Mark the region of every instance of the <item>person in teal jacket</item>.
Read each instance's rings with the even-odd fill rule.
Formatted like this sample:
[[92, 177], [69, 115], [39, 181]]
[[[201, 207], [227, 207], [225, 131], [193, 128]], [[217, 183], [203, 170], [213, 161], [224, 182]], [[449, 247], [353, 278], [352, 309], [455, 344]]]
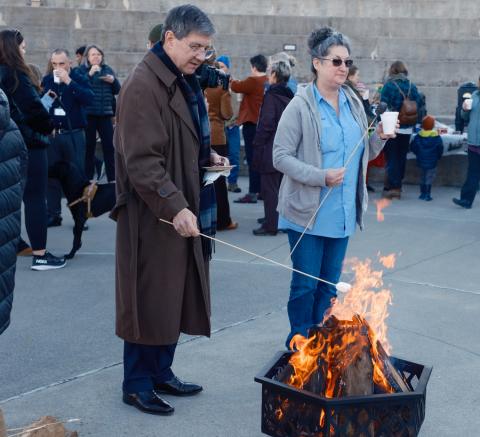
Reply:
[[452, 199], [455, 204], [467, 209], [471, 208], [475, 197], [479, 187], [480, 177], [480, 91], [478, 90], [472, 94], [471, 107], [468, 100], [464, 101], [462, 109], [462, 116], [468, 123], [467, 139], [468, 147], [468, 166], [466, 179], [461, 190], [461, 197]]

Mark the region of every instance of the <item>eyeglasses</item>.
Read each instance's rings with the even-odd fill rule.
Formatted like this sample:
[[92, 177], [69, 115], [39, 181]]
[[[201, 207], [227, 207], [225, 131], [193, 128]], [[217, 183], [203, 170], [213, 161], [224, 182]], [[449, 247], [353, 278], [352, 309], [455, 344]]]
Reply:
[[338, 67], [339, 67], [344, 63], [347, 68], [350, 68], [353, 64], [353, 60], [350, 59], [344, 60], [340, 58], [332, 58], [334, 59], [328, 58], [320, 58], [318, 59], [324, 60], [328, 60], [332, 62], [333, 66]]
[[183, 39], [179, 41], [184, 41], [194, 54], [195, 54], [203, 53], [206, 59], [212, 56], [215, 52], [211, 46], [202, 46], [201, 44], [193, 43], [188, 43]]

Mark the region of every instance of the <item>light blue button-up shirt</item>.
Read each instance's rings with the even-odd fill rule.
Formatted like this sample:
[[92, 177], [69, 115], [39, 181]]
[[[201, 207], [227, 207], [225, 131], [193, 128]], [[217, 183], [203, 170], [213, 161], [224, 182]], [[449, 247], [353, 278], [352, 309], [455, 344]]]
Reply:
[[[333, 106], [322, 97], [316, 86], [313, 86], [315, 97], [321, 117], [322, 130], [321, 135], [322, 166], [324, 169], [331, 168], [339, 168], [345, 165], [355, 147], [361, 140], [363, 133], [353, 116], [346, 96], [343, 90], [339, 90], [339, 113], [338, 117]], [[348, 165], [342, 185], [334, 187], [317, 214], [313, 228], [306, 231], [307, 234], [333, 238], [341, 238], [350, 236], [355, 232], [356, 218], [356, 194], [359, 168], [364, 149], [363, 140]], [[291, 229], [302, 233], [304, 228], [280, 216], [279, 229]], [[328, 191], [327, 187], [321, 189], [320, 200], [321, 202]]]

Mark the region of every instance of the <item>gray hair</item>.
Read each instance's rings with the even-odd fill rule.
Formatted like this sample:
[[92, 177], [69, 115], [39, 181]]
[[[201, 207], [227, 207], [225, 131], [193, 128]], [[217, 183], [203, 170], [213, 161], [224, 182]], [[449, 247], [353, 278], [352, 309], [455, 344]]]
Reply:
[[284, 61], [279, 61], [271, 64], [270, 69], [271, 74], [275, 73], [275, 78], [276, 76], [277, 83], [287, 83], [289, 79], [291, 74], [291, 69], [289, 61], [288, 63]]
[[54, 55], [56, 55], [65, 54], [68, 59], [70, 57], [69, 52], [67, 49], [61, 48], [57, 48], [51, 52], [51, 56]]
[[101, 64], [99, 65], [104, 65], [105, 63], [105, 57], [103, 49], [101, 49], [98, 45], [94, 44], [89, 44], [86, 48], [84, 52], [82, 63], [84, 65], [88, 68], [92, 67], [91, 66], [88, 60], [88, 56], [89, 52], [91, 49], [95, 49], [101, 54], [102, 58]]
[[[349, 38], [329, 27], [323, 27], [312, 32], [308, 40], [309, 52], [313, 60], [315, 58], [319, 59], [327, 56], [332, 46], [342, 46], [346, 48], [350, 55], [351, 51]], [[316, 72], [312, 62], [312, 70], [315, 74]]]
[[163, 35], [168, 31], [172, 31], [177, 39], [181, 39], [187, 36], [189, 33], [194, 32], [208, 36], [215, 34], [215, 29], [213, 24], [207, 15], [197, 7], [193, 5], [188, 4], [175, 7], [169, 11], [164, 23]]
[[288, 63], [291, 68], [295, 67], [296, 63], [296, 58], [291, 55], [285, 52], [279, 52], [270, 56], [269, 60], [270, 64], [281, 61]]

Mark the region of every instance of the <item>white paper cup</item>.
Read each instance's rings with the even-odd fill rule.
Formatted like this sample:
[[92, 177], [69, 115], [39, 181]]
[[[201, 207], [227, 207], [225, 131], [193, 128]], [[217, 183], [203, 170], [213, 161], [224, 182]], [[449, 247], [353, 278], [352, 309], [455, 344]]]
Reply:
[[470, 98], [466, 98], [464, 101], [464, 106], [465, 110], [471, 110], [472, 108], [472, 103], [474, 101]]
[[53, 70], [53, 75], [54, 83], [60, 83], [60, 77], [55, 74], [59, 71], [57, 70]]
[[383, 133], [387, 135], [391, 135], [395, 133], [396, 126], [399, 112], [385, 112], [381, 114], [381, 118], [383, 129]]

